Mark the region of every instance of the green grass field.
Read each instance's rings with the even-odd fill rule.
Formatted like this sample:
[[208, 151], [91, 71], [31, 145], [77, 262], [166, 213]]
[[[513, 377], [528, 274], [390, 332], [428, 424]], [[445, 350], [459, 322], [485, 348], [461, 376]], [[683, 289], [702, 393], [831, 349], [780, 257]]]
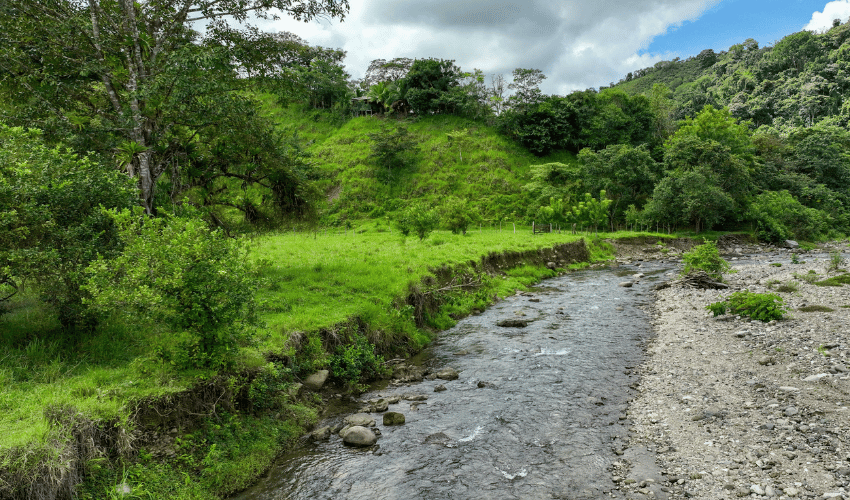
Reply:
[[[286, 342], [295, 334], [308, 338], [321, 329], [332, 329], [355, 318], [368, 327], [372, 342], [390, 342], [404, 347], [401, 351], [412, 352], [429, 342], [430, 332], [416, 328], [410, 309], [402, 304], [409, 286], [417, 284], [436, 267], [465, 264], [492, 253], [538, 249], [576, 240], [582, 236], [559, 234], [532, 235], [529, 227], [472, 230], [466, 236], [438, 230], [422, 241], [388, 230], [385, 223], [372, 221], [352, 230], [335, 229], [329, 232], [267, 234], [253, 239], [251, 257], [261, 263], [260, 312], [264, 324], [254, 345], [242, 349], [236, 371], [265, 366], [265, 354], [292, 355], [293, 344]], [[0, 344], [3, 353], [0, 365], [0, 469], [33, 468], [41, 461], [60, 460], [60, 456], [50, 454], [56, 439], [69, 439], [67, 434], [58, 435], [46, 416], [48, 408], [72, 407], [87, 419], [131, 428], [135, 403], [183, 391], [199, 381], [216, 377], [216, 373], [180, 371], [158, 357], [158, 349], [169, 343], [171, 335], [159, 327], [142, 322], [130, 324], [106, 320], [87, 338], [63, 339], [58, 324], [36, 299], [24, 293], [0, 319]], [[448, 313], [462, 315], [491, 301], [494, 294], [502, 297], [555, 273], [547, 269], [521, 265], [502, 276], [489, 278], [481, 294], [457, 293], [452, 298], [439, 325], [451, 325]], [[255, 444], [266, 449], [293, 437], [291, 426], [276, 430], [276, 424], [268, 424], [270, 442]], [[307, 351], [308, 370], [326, 366], [329, 352]], [[233, 479], [215, 487], [220, 492], [245, 481], [245, 469], [234, 465]], [[235, 458], [257, 471], [262, 469], [247, 451]], [[220, 449], [245, 440], [239, 436], [218, 444]], [[208, 438], [192, 449], [210, 452]], [[266, 460], [271, 460], [275, 453], [265, 453]], [[108, 477], [117, 478], [114, 467]]]

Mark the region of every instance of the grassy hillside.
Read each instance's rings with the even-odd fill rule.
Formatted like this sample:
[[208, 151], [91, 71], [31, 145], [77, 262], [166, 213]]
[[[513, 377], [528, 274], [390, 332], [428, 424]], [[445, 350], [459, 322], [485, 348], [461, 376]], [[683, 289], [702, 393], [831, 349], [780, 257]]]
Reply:
[[[389, 216], [412, 200], [422, 200], [437, 208], [449, 195], [467, 199], [484, 223], [522, 222], [530, 200], [521, 188], [529, 181], [529, 166], [553, 162], [572, 163], [576, 158], [566, 151], [547, 157], [538, 157], [500, 134], [493, 127], [456, 116], [440, 115], [398, 121], [393, 117], [362, 117], [344, 120], [322, 112], [293, 107], [282, 108], [268, 95], [264, 100], [266, 114], [281, 124], [279, 129], [297, 134], [306, 141], [317, 170], [318, 183], [326, 197], [323, 213], [327, 224], [334, 225], [365, 218], [383, 218]], [[418, 152], [410, 166], [389, 176], [371, 157], [373, 140], [368, 135], [394, 131], [398, 126], [406, 129], [415, 141]]]

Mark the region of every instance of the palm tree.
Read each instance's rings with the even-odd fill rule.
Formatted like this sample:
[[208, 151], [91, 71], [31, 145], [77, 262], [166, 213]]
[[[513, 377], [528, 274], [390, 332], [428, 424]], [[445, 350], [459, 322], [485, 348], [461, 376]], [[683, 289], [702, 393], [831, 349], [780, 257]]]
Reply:
[[382, 105], [385, 111], [391, 110], [391, 106], [400, 96], [399, 86], [393, 82], [379, 82], [371, 87], [367, 93], [366, 96], [372, 101]]

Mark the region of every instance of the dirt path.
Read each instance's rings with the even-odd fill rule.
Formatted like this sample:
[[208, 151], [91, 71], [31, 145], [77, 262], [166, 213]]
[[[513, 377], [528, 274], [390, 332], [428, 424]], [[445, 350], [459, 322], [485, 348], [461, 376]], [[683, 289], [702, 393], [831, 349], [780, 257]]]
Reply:
[[[616, 498], [694, 498], [708, 500], [746, 497], [785, 498], [850, 498], [850, 336], [850, 286], [818, 287], [794, 276], [808, 275], [812, 271], [823, 277], [828, 263], [825, 254], [799, 256], [805, 263], [791, 264], [789, 251], [733, 241], [724, 251], [738, 253], [739, 257], [727, 257], [739, 272], [725, 276], [731, 290], [698, 290], [676, 287], [658, 291], [652, 318], [657, 336], [648, 347], [646, 361], [640, 369], [642, 377], [627, 416], [632, 425], [623, 460], [611, 470], [618, 487], [609, 496]], [[754, 322], [730, 316], [713, 317], [704, 307], [740, 290], [779, 293], [791, 313], [791, 319], [768, 323]], [[646, 466], [631, 461], [628, 449], [653, 452], [659, 473], [651, 477], [641, 477]], [[841, 250], [846, 257], [850, 247], [844, 242], [819, 251]], [[824, 306], [832, 311], [802, 312], [801, 306]], [[782, 283], [797, 290], [775, 292]], [[651, 256], [632, 253], [631, 260]], [[770, 266], [770, 262], [783, 262], [782, 267]]]

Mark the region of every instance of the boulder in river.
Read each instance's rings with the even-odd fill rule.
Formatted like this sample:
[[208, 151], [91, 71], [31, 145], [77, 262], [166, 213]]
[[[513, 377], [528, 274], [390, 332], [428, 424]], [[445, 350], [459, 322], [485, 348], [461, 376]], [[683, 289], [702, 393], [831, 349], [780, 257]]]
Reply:
[[359, 413], [345, 417], [344, 422], [346, 425], [371, 427], [375, 425], [375, 421], [372, 417], [367, 414], [363, 413]]
[[405, 417], [403, 414], [396, 412], [388, 412], [383, 415], [383, 424], [386, 426], [399, 425], [403, 425], [405, 422]]
[[436, 373], [436, 377], [443, 380], [455, 380], [459, 378], [459, 374], [455, 368], [447, 367], [440, 370]]
[[315, 430], [311, 433], [310, 438], [315, 441], [321, 441], [329, 439], [331, 433], [331, 429], [329, 426], [325, 426]]
[[434, 389], [434, 392], [442, 392], [447, 390], [447, 389], [444, 385], [440, 384], [441, 385], [437, 385]]
[[401, 364], [393, 367], [393, 377], [403, 382], [418, 382], [423, 381], [426, 371], [422, 366]]
[[506, 319], [498, 322], [496, 324], [501, 327], [508, 327], [523, 328], [527, 326], [530, 322], [529, 320], [521, 319]]
[[374, 445], [377, 441], [377, 437], [373, 431], [365, 427], [359, 426], [354, 426], [350, 428], [342, 435], [343, 441], [346, 445], [361, 447], [366, 447]]
[[329, 370], [318, 370], [317, 372], [307, 377], [307, 378], [304, 382], [304, 386], [310, 390], [317, 391], [321, 389], [327, 380], [329, 374]]

